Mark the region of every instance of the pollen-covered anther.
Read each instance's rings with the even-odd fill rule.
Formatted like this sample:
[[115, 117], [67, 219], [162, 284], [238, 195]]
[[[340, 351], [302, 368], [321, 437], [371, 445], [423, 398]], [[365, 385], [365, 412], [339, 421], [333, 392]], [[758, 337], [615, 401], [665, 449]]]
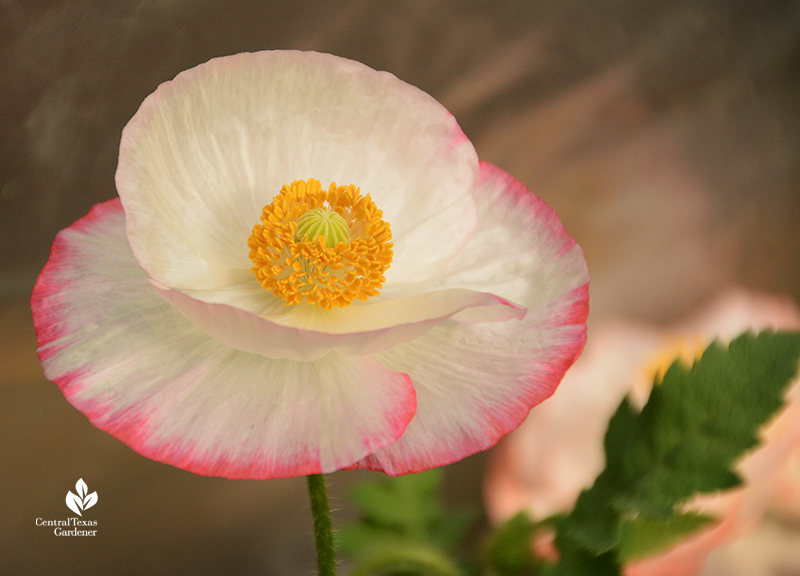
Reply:
[[292, 306], [304, 301], [324, 309], [347, 306], [355, 300], [364, 300], [377, 294], [385, 281], [383, 274], [390, 267], [393, 256], [390, 225], [382, 219], [383, 214], [368, 195], [363, 196], [355, 185], [341, 186], [331, 183], [327, 191], [322, 189], [319, 180], [297, 180], [283, 188], [262, 211], [261, 224], [255, 225], [248, 240], [249, 256], [255, 265], [251, 269], [262, 286]]

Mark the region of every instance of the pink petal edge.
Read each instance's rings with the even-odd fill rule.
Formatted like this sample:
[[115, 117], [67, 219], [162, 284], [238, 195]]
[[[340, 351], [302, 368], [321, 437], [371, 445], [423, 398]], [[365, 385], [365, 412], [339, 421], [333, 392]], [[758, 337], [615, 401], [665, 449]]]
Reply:
[[[61, 285], [53, 281], [53, 277], [59, 266], [59, 262], [63, 261], [68, 249], [68, 240], [59, 232], [53, 241], [47, 263], [38, 276], [31, 295], [31, 305], [34, 327], [37, 339], [37, 354], [42, 364], [58, 350], [44, 347], [65, 335], [64, 329], [52, 319], [57, 317], [58, 306], [53, 304], [46, 299], [44, 295], [57, 293]], [[113, 199], [94, 205], [86, 215], [75, 222], [65, 230], [85, 232], [94, 225], [123, 211], [119, 197]]]
[[[426, 448], [424, 455], [401, 460], [379, 460], [380, 452], [392, 451], [392, 445], [367, 457], [356, 464], [344, 469], [358, 469], [363, 468], [383, 472], [390, 476], [396, 476], [422, 472], [431, 468], [448, 465], [492, 447], [504, 437], [522, 424], [531, 410], [552, 396], [566, 373], [579, 356], [586, 342], [585, 324], [583, 329], [575, 330], [569, 342], [559, 349], [559, 357], [548, 363], [543, 378], [531, 377], [527, 382], [528, 388], [521, 392], [509, 411], [501, 415], [488, 410], [483, 411], [480, 418], [491, 432], [486, 438], [477, 439], [466, 436], [458, 443]], [[585, 322], [588, 315], [588, 283], [573, 290], [565, 299], [577, 298], [568, 308], [564, 324]]]
[[[59, 375], [48, 374], [48, 362], [65, 348], [55, 344], [60, 338], [71, 335], [74, 331], [63, 320], [63, 311], [60, 304], [64, 299], [71, 281], [58, 282], [58, 273], [72, 255], [70, 249], [72, 232], [88, 233], [97, 225], [114, 224], [113, 220], [125, 218], [120, 201], [114, 199], [93, 207], [89, 214], [58, 235], [51, 251], [51, 256], [39, 277], [32, 293], [31, 302], [38, 345], [38, 354], [48, 378], [54, 381], [70, 403], [85, 414], [92, 424], [109, 433], [146, 457], [202, 475], [258, 479], [285, 477], [332, 471], [343, 466], [322, 467], [319, 446], [305, 445], [284, 461], [274, 454], [257, 452], [234, 458], [209, 453], [209, 447], [187, 440], [179, 435], [153, 442], [157, 431], [153, 425], [159, 407], [142, 403], [119, 410], [102, 392], [96, 398], [86, 393], [88, 377], [95, 376], [92, 369], [63, 370]], [[378, 435], [364, 433], [361, 439], [361, 453], [368, 453], [387, 445], [387, 435], [394, 439], [402, 434], [416, 410], [416, 394], [408, 375], [388, 370], [369, 358], [353, 359], [341, 358], [343, 363], [367, 362], [383, 374], [382, 378], [396, 380], [391, 388], [392, 410], [382, 414], [387, 427]], [[143, 270], [138, 282], [146, 282]]]
[[[410, 374], [417, 387], [418, 403], [417, 416], [400, 440], [351, 467], [379, 470], [391, 475], [419, 472], [430, 468], [449, 464], [491, 447], [525, 420], [531, 408], [550, 397], [555, 391], [566, 372], [578, 358], [586, 342], [586, 321], [589, 311], [589, 290], [588, 274], [582, 252], [575, 241], [566, 231], [554, 211], [520, 182], [505, 172], [487, 162], [481, 161], [481, 182], [500, 180], [499, 198], [489, 198], [489, 202], [504, 202], [515, 211], [524, 210], [552, 233], [548, 238], [555, 247], [555, 258], [566, 257], [570, 251], [577, 251], [572, 255], [580, 267], [575, 277], [586, 279], [549, 303], [551, 307], [542, 311], [530, 309], [522, 324], [538, 323], [536, 331], [560, 330], [558, 338], [544, 359], [535, 361], [536, 373], [528, 375], [515, 397], [507, 401], [502, 414], [483, 407], [474, 417], [482, 423], [480, 438], [464, 434], [457, 440], [445, 443], [433, 441], [419, 446], [409, 446], [408, 437], [416, 429], [415, 421], [427, 417], [426, 398], [412, 367], [404, 371]], [[404, 347], [420, 345], [429, 340], [427, 334]], [[377, 355], [383, 362], [390, 351]], [[437, 418], [432, 411], [428, 418]], [[452, 409], [451, 405], [442, 410]]]
[[[274, 479], [333, 472], [347, 467], [322, 468], [319, 447], [306, 445], [304, 451], [292, 454], [292, 461], [284, 464], [273, 454], [261, 453], [251, 454], [244, 460], [221, 456], [210, 458], [195, 456], [203, 451], [203, 447], [196, 443], [189, 443], [179, 438], [179, 442], [154, 444], [150, 441], [153, 435], [148, 414], [128, 412], [124, 418], [108, 418], [109, 407], [99, 403], [90, 409], [75, 404], [74, 397], [78, 390], [81, 373], [77, 371], [55, 381], [67, 400], [85, 415], [91, 424], [122, 442], [139, 454], [160, 463], [167, 464], [203, 476], [257, 480]], [[411, 380], [406, 374], [397, 374], [406, 383], [407, 401], [395, 405], [400, 409], [389, 422], [395, 438], [400, 437], [415, 414], [416, 408], [416, 398]], [[366, 452], [371, 452], [387, 444], [383, 438], [364, 435], [361, 447]]]

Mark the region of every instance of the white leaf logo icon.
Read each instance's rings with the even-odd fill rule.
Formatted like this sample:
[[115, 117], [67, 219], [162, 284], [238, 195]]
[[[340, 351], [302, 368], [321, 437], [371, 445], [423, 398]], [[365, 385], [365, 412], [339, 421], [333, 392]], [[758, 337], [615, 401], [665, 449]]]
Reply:
[[96, 504], [98, 497], [96, 492], [92, 492], [91, 494], [87, 494], [88, 488], [82, 478], [75, 485], [78, 495], [74, 494], [71, 490], [67, 492], [66, 501], [67, 506], [75, 513], [80, 516], [82, 516], [82, 512]]
[[85, 498], [88, 488], [84, 481], [83, 482], [82, 477], [76, 484], [76, 490], [81, 499]]
[[80, 516], [82, 516], [81, 510], [82, 508], [82, 503], [81, 499], [70, 491], [69, 490], [66, 499], [66, 503], [69, 508], [75, 513]]
[[91, 493], [92, 494], [88, 494], [84, 500], [84, 510], [87, 509], [91, 507], [96, 503], [98, 499], [96, 491]]

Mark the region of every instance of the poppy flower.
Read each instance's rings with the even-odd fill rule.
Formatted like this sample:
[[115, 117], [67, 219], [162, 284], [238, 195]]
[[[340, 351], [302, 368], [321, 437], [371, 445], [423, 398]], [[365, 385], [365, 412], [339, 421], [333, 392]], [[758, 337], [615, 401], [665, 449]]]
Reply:
[[[756, 295], [736, 289], [724, 293], [711, 307], [695, 318], [666, 330], [621, 320], [611, 320], [592, 328], [592, 335], [583, 355], [565, 377], [557, 393], [499, 446], [491, 466], [486, 487], [487, 508], [493, 520], [500, 521], [526, 508], [536, 518], [570, 510], [582, 489], [589, 487], [604, 466], [603, 438], [608, 421], [625, 395], [630, 394], [636, 404], [643, 405], [647, 398], [656, 372], [667, 367], [677, 355], [690, 363], [716, 337], [726, 341], [749, 329], [795, 329], [800, 327], [800, 311], [792, 302], [773, 297]], [[787, 406], [762, 432], [762, 444], [743, 458], [736, 466], [745, 483], [744, 487], [713, 495], [703, 495], [688, 504], [691, 509], [713, 515], [718, 521], [664, 553], [627, 565], [625, 576], [691, 576], [699, 573], [712, 550], [733, 541], [758, 525], [770, 504], [780, 498], [780, 506], [798, 505], [796, 490], [794, 496], [785, 488], [791, 481], [791, 462], [800, 452], [800, 382], [795, 382], [787, 395]], [[549, 553], [546, 537], [536, 542], [543, 552]]]
[[588, 275], [582, 252], [550, 208], [504, 171], [481, 161], [452, 116], [430, 96], [388, 74], [342, 58], [312, 52], [274, 51], [220, 57], [178, 75], [149, 95], [123, 131], [116, 180], [119, 198], [100, 204], [58, 236], [31, 298], [40, 357], [46, 375], [89, 420], [147, 457], [200, 474], [236, 478], [274, 478], [354, 468], [377, 469], [395, 476], [447, 464], [489, 447], [522, 422], [530, 409], [550, 396], [583, 347], [588, 306]]

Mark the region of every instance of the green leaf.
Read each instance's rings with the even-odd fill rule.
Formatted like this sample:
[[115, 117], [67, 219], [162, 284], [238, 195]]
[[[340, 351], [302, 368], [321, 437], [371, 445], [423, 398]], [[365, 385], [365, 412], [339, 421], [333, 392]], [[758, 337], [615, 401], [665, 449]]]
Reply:
[[407, 543], [408, 539], [405, 535], [395, 529], [362, 522], [363, 523], [354, 523], [337, 530], [334, 534], [337, 550], [344, 555], [356, 559], [362, 560], [373, 555], [378, 551], [394, 549]]
[[572, 512], [558, 525], [560, 529], [578, 544], [595, 554], [601, 554], [612, 550], [619, 542], [619, 513], [611, 506], [618, 494], [618, 487], [614, 486], [610, 473], [604, 473], [599, 476], [590, 490], [584, 490], [580, 495]]
[[468, 508], [463, 510], [449, 511], [437, 522], [429, 527], [429, 539], [430, 543], [440, 549], [450, 553], [454, 553], [462, 543], [470, 529], [478, 520], [482, 514], [479, 509]]
[[[360, 561], [363, 566], [380, 566], [381, 571], [390, 573], [426, 570], [445, 570], [445, 564], [442, 559], [455, 551], [480, 515], [476, 510], [447, 511], [441, 501], [440, 490], [443, 477], [442, 469], [434, 469], [418, 474], [412, 474], [386, 479], [382, 482], [364, 484], [351, 491], [350, 497], [361, 511], [360, 520], [343, 527], [336, 533], [341, 553]], [[405, 568], [391, 565], [390, 558], [401, 559]], [[421, 550], [420, 554], [411, 554], [408, 550]]]
[[617, 559], [615, 553], [611, 551], [600, 554], [594, 554], [567, 535], [560, 527], [554, 543], [559, 550], [559, 560], [556, 564], [542, 563], [540, 570], [540, 576], [621, 576], [622, 568]]
[[413, 537], [422, 537], [431, 523], [436, 521], [444, 515], [444, 509], [438, 498], [438, 493], [442, 480], [442, 469], [433, 469], [422, 473], [406, 475], [388, 479], [382, 483], [368, 483], [358, 486], [350, 493], [350, 497], [362, 511], [365, 519], [376, 525], [394, 528]]
[[[559, 544], [563, 562], [577, 562], [586, 554], [598, 557], [615, 550], [623, 554], [640, 553], [646, 547], [655, 551], [671, 545], [699, 528], [700, 520], [677, 515], [676, 507], [698, 493], [707, 493], [738, 486], [742, 481], [733, 470], [736, 461], [747, 451], [757, 445], [759, 428], [782, 406], [786, 388], [796, 374], [800, 352], [800, 333], [764, 331], [757, 336], [747, 333], [733, 340], [727, 349], [715, 341], [690, 368], [676, 361], [667, 371], [661, 383], [655, 386], [645, 407], [638, 414], [625, 399], [610, 421], [604, 442], [607, 465], [592, 487], [581, 494], [574, 509], [560, 524]], [[636, 522], [622, 521], [636, 517]]]
[[484, 546], [484, 564], [498, 574], [502, 576], [514, 576], [534, 573], [536, 562], [532, 547], [534, 533], [536, 525], [526, 511], [521, 511], [494, 530]]
[[378, 574], [388, 576], [463, 576], [462, 572], [452, 559], [440, 551], [427, 546], [418, 544], [412, 545], [405, 544], [391, 549], [385, 549], [377, 551], [368, 557], [351, 572], [350, 576], [373, 576]]
[[[699, 492], [706, 493], [733, 487], [742, 482], [732, 469], [736, 461], [748, 450], [758, 445], [758, 430], [783, 404], [785, 389], [796, 373], [800, 346], [800, 333], [763, 332], [757, 336], [747, 333], [733, 340], [727, 350], [715, 341], [690, 370], [676, 362], [667, 371], [661, 384], [653, 389], [650, 399], [638, 417], [640, 435], [624, 447], [634, 451], [621, 482], [633, 497], [620, 498], [618, 506], [623, 509], [654, 507], [667, 511]], [[610, 444], [607, 448], [616, 460], [625, 456], [614, 454], [618, 447]]]
[[706, 515], [692, 513], [676, 514], [672, 519], [667, 521], [642, 516], [630, 521], [622, 521], [621, 526], [621, 541], [617, 557], [626, 562], [643, 559], [657, 554], [668, 549], [713, 523], [716, 518]]

